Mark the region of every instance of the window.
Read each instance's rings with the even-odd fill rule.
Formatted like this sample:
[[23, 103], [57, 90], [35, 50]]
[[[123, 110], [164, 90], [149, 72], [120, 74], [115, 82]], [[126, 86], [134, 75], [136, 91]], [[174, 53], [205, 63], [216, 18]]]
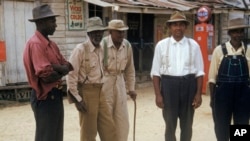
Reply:
[[97, 16], [101, 18], [102, 20], [102, 14], [103, 8], [99, 6], [92, 4], [89, 3], [88, 5], [89, 13], [89, 17], [93, 17]]

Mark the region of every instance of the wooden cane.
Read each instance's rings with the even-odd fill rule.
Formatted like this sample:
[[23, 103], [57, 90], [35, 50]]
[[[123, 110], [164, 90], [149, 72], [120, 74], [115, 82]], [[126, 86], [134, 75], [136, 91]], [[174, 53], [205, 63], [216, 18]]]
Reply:
[[134, 119], [133, 132], [133, 141], [135, 141], [135, 137], [136, 123], [136, 108], [137, 110], [136, 104], [136, 100], [132, 100], [134, 101]]

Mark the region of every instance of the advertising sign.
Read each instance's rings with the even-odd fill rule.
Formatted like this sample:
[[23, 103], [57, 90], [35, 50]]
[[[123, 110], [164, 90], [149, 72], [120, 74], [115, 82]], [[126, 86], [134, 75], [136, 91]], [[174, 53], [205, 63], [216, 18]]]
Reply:
[[201, 23], [209, 21], [211, 17], [211, 12], [210, 8], [207, 7], [207, 6], [203, 6], [199, 8], [197, 12], [197, 17], [200, 23], [201, 21]]
[[84, 21], [83, 8], [83, 4], [81, 0], [68, 0], [68, 26], [69, 30], [83, 30], [84, 28]]

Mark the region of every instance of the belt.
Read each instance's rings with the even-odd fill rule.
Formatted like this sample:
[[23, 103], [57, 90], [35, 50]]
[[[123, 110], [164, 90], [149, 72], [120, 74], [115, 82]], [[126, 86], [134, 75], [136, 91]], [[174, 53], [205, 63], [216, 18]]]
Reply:
[[63, 85], [59, 84], [58, 84], [54, 87], [53, 88], [49, 93], [48, 92], [47, 98], [52, 100], [57, 99], [61, 99], [61, 98], [63, 95], [62, 91], [63, 87]]
[[[55, 100], [56, 99], [61, 99], [63, 96], [61, 92], [58, 92], [62, 90], [54, 87], [54, 89], [53, 87], [54, 91], [58, 91], [56, 93], [50, 92], [52, 93], [48, 93], [47, 99]], [[52, 91], [53, 91], [53, 90], [52, 89]]]
[[188, 75], [180, 76], [174, 76], [166, 75], [162, 75], [162, 78], [169, 79], [179, 79], [183, 80], [184, 79], [188, 79], [195, 78], [195, 74], [186, 74]]
[[104, 74], [106, 75], [119, 75], [124, 74], [124, 70], [119, 70], [121, 71], [116, 71], [112, 72], [108, 71]]
[[101, 88], [103, 85], [103, 83], [88, 83], [84, 84], [82, 83], [78, 83], [78, 87], [91, 88]]

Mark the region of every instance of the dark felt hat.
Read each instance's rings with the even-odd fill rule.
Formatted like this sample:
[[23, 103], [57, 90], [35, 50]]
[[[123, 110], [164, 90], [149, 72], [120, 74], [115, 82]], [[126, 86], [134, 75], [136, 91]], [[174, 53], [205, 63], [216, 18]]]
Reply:
[[55, 17], [60, 16], [55, 14], [54, 14], [49, 5], [47, 4], [43, 4], [45, 5], [36, 6], [38, 7], [33, 8], [32, 12], [33, 16], [33, 19], [29, 19], [30, 22], [35, 22], [37, 20], [50, 17]]

